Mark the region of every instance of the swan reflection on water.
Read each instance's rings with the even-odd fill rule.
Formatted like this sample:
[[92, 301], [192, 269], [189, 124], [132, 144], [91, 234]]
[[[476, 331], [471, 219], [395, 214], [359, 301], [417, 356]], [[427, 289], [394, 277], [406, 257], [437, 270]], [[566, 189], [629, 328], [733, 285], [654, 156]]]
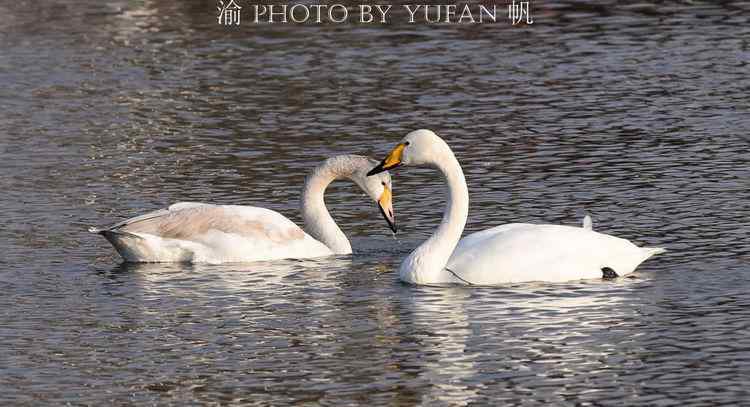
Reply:
[[[105, 274], [116, 287], [113, 296], [130, 295], [129, 308], [109, 310], [121, 316], [126, 312], [129, 329], [160, 329], [169, 325], [182, 336], [165, 339], [170, 347], [202, 347], [210, 350], [209, 360], [231, 358], [235, 370], [253, 372], [241, 378], [249, 384], [278, 376], [280, 371], [301, 372], [298, 386], [287, 387], [285, 391], [315, 392], [338, 388], [359, 388], [357, 383], [369, 383], [388, 390], [377, 396], [389, 399], [458, 405], [504, 400], [497, 395], [507, 394], [507, 403], [534, 399], [534, 395], [563, 402], [557, 393], [582, 381], [616, 393], [618, 389], [610, 389], [621, 369], [638, 367], [647, 347], [642, 336], [631, 328], [638, 323], [642, 288], [649, 285], [649, 279], [640, 278], [560, 284], [536, 283], [484, 288], [457, 286], [433, 287], [401, 284], [390, 266], [377, 261], [383, 254], [369, 253], [370, 260], [348, 257], [220, 265], [182, 264], [123, 264]], [[106, 301], [102, 306], [116, 306], [119, 301]], [[622, 354], [632, 355], [626, 360], [616, 358]], [[391, 254], [394, 264], [400, 256]]]
[[[459, 405], [497, 400], [498, 390], [507, 391], [509, 402], [520, 402], [525, 392], [532, 401], [534, 396], [559, 397], [556, 392], [575, 382], [575, 378], [600, 383], [606, 389], [614, 383], [622, 362], [611, 356], [624, 346], [628, 353], [647, 354], [646, 347], [629, 328], [639, 317], [637, 307], [632, 306], [644, 281], [637, 279], [619, 279], [617, 283], [599, 282], [580, 284], [523, 284], [502, 288], [431, 287], [409, 287], [410, 296], [400, 299], [405, 308], [401, 310], [402, 323], [410, 325], [402, 328], [403, 332], [422, 349], [418, 356], [405, 355], [404, 365], [420, 365], [420, 379], [429, 384], [421, 400], [430, 403], [438, 402]], [[629, 368], [639, 364], [637, 357], [627, 362]], [[534, 389], [547, 381], [549, 386]]]

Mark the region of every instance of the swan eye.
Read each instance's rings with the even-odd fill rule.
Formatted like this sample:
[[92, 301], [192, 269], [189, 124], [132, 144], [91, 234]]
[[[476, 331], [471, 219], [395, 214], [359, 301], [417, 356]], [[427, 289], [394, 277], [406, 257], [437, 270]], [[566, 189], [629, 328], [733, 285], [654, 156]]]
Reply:
[[386, 182], [383, 181], [381, 182], [382, 186], [386, 186]]
[[407, 140], [404, 144], [405, 146], [409, 146], [410, 144], [409, 140], [408, 142]]

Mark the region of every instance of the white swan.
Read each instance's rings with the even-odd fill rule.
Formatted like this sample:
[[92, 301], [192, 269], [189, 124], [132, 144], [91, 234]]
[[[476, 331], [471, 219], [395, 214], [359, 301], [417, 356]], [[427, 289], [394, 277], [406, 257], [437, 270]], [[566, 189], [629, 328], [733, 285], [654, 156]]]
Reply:
[[308, 258], [339, 254], [348, 254], [352, 252], [349, 241], [334, 221], [325, 207], [324, 194], [326, 187], [333, 181], [340, 178], [347, 178], [353, 181], [378, 203], [382, 213], [392, 230], [396, 231], [392, 205], [392, 185], [390, 175], [385, 173], [375, 179], [365, 174], [378, 163], [373, 159], [355, 155], [344, 155], [328, 159], [314, 169], [306, 179], [301, 201], [301, 209], [306, 228], [306, 232], [284, 216], [273, 210], [250, 206], [220, 205], [186, 202], [177, 203], [167, 208], [129, 219], [105, 229], [90, 228], [91, 232], [101, 234], [113, 245], [126, 262], [185, 262], [208, 263], [243, 262], [289, 258]]
[[431, 130], [418, 130], [408, 134], [368, 176], [403, 165], [433, 166], [443, 173], [448, 185], [449, 199], [442, 221], [435, 233], [411, 253], [402, 263], [399, 271], [401, 280], [414, 284], [446, 284], [487, 285], [532, 281], [560, 282], [573, 280], [620, 276], [632, 273], [639, 264], [653, 255], [665, 251], [660, 248], [641, 248], [624, 239], [596, 232], [590, 229], [590, 221], [584, 221], [584, 227], [525, 224], [518, 223], [502, 225], [469, 235], [459, 241], [467, 219], [469, 197], [463, 171], [448, 145]]

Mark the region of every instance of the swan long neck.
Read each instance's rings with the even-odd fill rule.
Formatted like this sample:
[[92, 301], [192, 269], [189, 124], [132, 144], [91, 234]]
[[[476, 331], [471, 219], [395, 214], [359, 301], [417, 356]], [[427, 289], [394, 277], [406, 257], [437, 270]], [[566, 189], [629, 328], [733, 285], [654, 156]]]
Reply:
[[354, 173], [363, 165], [360, 161], [365, 157], [353, 156], [337, 156], [326, 160], [309, 174], [306, 179], [301, 199], [301, 209], [305, 232], [324, 244], [335, 254], [348, 254], [352, 252], [351, 246], [346, 236], [333, 219], [325, 206], [324, 195], [327, 186], [336, 179], [345, 178], [351, 179]]
[[431, 237], [411, 253], [401, 265], [400, 272], [402, 280], [415, 283], [444, 283], [455, 282], [455, 278], [450, 275], [445, 269], [448, 262], [456, 246], [460, 239], [468, 217], [469, 196], [464, 174], [459, 163], [452, 152], [448, 149], [441, 157], [432, 162], [444, 176], [447, 182], [448, 192], [448, 202], [441, 223]]

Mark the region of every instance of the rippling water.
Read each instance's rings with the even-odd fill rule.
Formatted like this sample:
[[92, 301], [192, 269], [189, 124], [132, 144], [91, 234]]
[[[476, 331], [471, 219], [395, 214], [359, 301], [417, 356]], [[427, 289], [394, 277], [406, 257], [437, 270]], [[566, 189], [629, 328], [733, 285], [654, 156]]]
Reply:
[[[392, 24], [388, 25], [243, 26], [233, 30], [216, 26], [213, 1], [53, 1], [0, 3], [0, 221], [0, 402], [10, 404], [234, 403], [283, 404], [638, 404], [682, 405], [750, 402], [750, 255], [748, 251], [749, 178], [750, 4], [740, 1], [595, 2], [533, 2], [534, 26], [516, 28], [506, 22], [473, 26]], [[263, 205], [299, 221], [297, 201], [305, 173], [327, 156], [345, 152], [381, 156], [410, 129], [433, 128], [450, 143], [466, 171], [471, 197], [469, 232], [512, 221], [576, 224], [589, 212], [598, 230], [671, 251], [647, 261], [633, 278], [563, 284], [526, 284], [483, 289], [410, 287], [399, 283], [394, 271], [401, 259], [436, 227], [443, 206], [442, 183], [431, 170], [401, 170], [395, 177], [395, 207], [402, 232], [394, 240], [372, 202], [343, 182], [333, 186], [326, 198], [336, 219], [353, 239], [354, 256], [233, 266], [122, 265], [106, 242], [85, 230], [183, 200]]]

